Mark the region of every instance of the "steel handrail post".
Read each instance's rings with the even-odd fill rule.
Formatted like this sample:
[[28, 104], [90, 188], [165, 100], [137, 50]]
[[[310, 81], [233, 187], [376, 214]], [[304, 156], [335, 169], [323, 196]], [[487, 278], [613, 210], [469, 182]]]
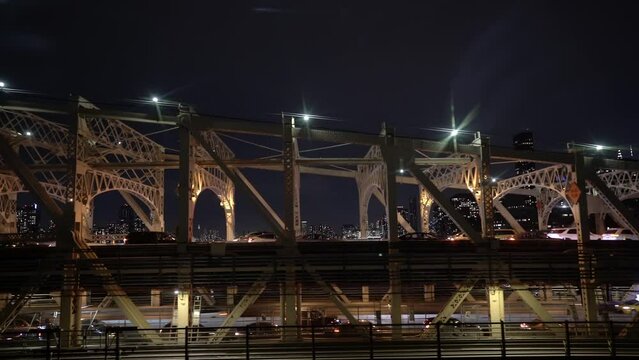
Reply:
[[189, 358], [189, 330], [188, 326], [186, 326], [184, 331], [185, 337], [184, 349], [185, 353], [185, 360], [188, 360]]
[[312, 360], [315, 360], [316, 358], [315, 338], [315, 328], [313, 324], [311, 324], [311, 331], [312, 349]]
[[501, 344], [501, 357], [505, 359], [506, 357], [506, 346], [505, 329], [505, 325], [503, 320], [500, 320], [500, 324]]
[[50, 345], [50, 333], [51, 329], [47, 328], [46, 329], [46, 349], [45, 347], [46, 355], [46, 360], [51, 360]]
[[440, 359], [442, 358], [441, 345], [441, 337], [440, 326], [441, 326], [440, 322], [438, 322], [435, 324], [436, 328], [436, 332], [437, 348], [437, 358]]
[[613, 321], [609, 321], [608, 326], [609, 324], [610, 344], [610, 356], [614, 358], [615, 356], [616, 358], [616, 342], [614, 330], [614, 326]]
[[59, 327], [56, 329], [57, 337], [57, 342], [56, 346], [57, 356], [57, 360], [60, 360], [61, 348], [61, 340], [60, 342], [61, 336], [61, 331]]
[[116, 360], [119, 360], [120, 358], [120, 330], [117, 328], [116, 327], [115, 333], [116, 337], [115, 339], [116, 343], [115, 352], [115, 356]]
[[369, 342], [370, 342], [369, 346], [369, 350], [370, 354], [369, 353], [370, 360], [373, 360], [374, 358], [374, 347], [373, 328], [373, 324], [371, 323], [368, 324], [369, 330]]
[[249, 348], [250, 344], [249, 339], [250, 333], [250, 329], [249, 325], [246, 325], [245, 330], [245, 346], [246, 360], [250, 360], [250, 353]]
[[569, 324], [568, 320], [565, 320], [564, 324], [565, 328], [565, 354], [566, 358], [570, 358], [571, 356], [571, 352], [570, 335]]

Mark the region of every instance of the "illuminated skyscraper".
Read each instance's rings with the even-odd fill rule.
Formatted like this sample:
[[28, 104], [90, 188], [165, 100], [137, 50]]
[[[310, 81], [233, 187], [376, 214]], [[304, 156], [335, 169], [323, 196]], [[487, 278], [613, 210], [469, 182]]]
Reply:
[[[513, 137], [513, 146], [515, 150], [532, 151], [534, 150], [534, 142], [533, 133], [528, 130], [517, 134]], [[527, 162], [517, 162], [515, 165], [515, 175], [521, 175], [535, 170], [535, 164], [531, 162]]]
[[33, 203], [34, 204], [28, 204], [23, 206], [17, 210], [17, 229], [18, 233], [38, 232], [40, 224], [40, 210], [37, 204]]

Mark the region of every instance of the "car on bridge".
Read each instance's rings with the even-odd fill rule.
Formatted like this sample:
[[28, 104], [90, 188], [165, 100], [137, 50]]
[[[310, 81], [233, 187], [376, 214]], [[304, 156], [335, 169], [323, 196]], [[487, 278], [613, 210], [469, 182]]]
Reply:
[[517, 235], [517, 233], [512, 229], [495, 229], [494, 232], [494, 237], [499, 240], [515, 240]]
[[[461, 336], [472, 335], [481, 335], [486, 336], [490, 335], [489, 329], [473, 323], [465, 323], [458, 319], [450, 316], [444, 323], [440, 325], [440, 332], [443, 334], [447, 334], [456, 336], [463, 335]], [[435, 331], [436, 325], [433, 321], [435, 320], [435, 317], [429, 317], [424, 320], [422, 332], [425, 333], [429, 331]]]
[[414, 232], [412, 233], [407, 233], [400, 236], [399, 235], [399, 240], [425, 240], [436, 241], [443, 240], [442, 238], [432, 233], [422, 232]]
[[240, 326], [236, 328], [234, 335], [238, 337], [245, 337], [248, 331], [249, 337], [254, 338], [270, 338], [279, 337], [281, 334], [281, 328], [277, 325], [267, 321], [257, 321], [259, 322], [251, 323], [245, 326]]
[[147, 245], [170, 244], [175, 244], [176, 240], [174, 236], [168, 233], [164, 232], [130, 232], [124, 239], [125, 244], [130, 245]]
[[[549, 238], [564, 240], [577, 240], [577, 229], [573, 227], [569, 228], [560, 228], [552, 229], [548, 235]], [[590, 231], [590, 240], [601, 240], [601, 235], [595, 234]]]
[[265, 231], [258, 231], [256, 232], [252, 232], [248, 234], [241, 236], [233, 241], [240, 242], [247, 242], [251, 243], [260, 242], [272, 242], [276, 241], [276, 236], [274, 233]]
[[639, 237], [633, 233], [630, 229], [624, 228], [609, 228], [602, 236], [602, 240], [639, 240]]
[[628, 300], [623, 302], [623, 303], [615, 305], [616, 308], [618, 312], [626, 314], [636, 315], [639, 310], [639, 300], [635, 299], [631, 299], [633, 300]]

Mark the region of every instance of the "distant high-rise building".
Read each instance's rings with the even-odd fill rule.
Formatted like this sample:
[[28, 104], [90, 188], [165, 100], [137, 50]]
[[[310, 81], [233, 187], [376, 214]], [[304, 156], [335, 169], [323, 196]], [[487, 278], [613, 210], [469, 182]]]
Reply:
[[[534, 142], [533, 133], [529, 131], [525, 131], [515, 135], [513, 138], [513, 146], [515, 150], [530, 151], [534, 151]], [[535, 163], [522, 161], [515, 164], [515, 175], [521, 175], [535, 170]]]
[[18, 233], [38, 232], [40, 224], [40, 210], [37, 204], [33, 203], [34, 204], [28, 204], [23, 206], [17, 210], [17, 229]]
[[125, 203], [120, 208], [118, 214], [118, 224], [108, 224], [114, 226], [108, 231], [111, 233], [122, 233], [135, 232], [146, 231], [146, 227], [141, 219], [136, 215], [134, 211], [129, 205]]
[[[457, 212], [461, 214], [476, 230], [480, 230], [481, 226], [481, 220], [479, 212], [479, 206], [471, 194], [463, 193], [454, 194], [449, 200]], [[459, 232], [458, 228], [446, 213], [438, 206], [434, 206], [431, 212], [429, 224], [432, 231], [442, 235], [450, 235]]]
[[359, 228], [354, 225], [350, 224], [346, 224], [342, 225], [341, 233], [342, 239], [358, 239], [360, 236], [360, 232]]
[[420, 214], [419, 213], [419, 205], [418, 198], [416, 197], [411, 197], [409, 200], [409, 208], [408, 210], [411, 215], [411, 219], [409, 220], [407, 219], [412, 227], [414, 228], [412, 229], [418, 230], [420, 226], [419, 225]]

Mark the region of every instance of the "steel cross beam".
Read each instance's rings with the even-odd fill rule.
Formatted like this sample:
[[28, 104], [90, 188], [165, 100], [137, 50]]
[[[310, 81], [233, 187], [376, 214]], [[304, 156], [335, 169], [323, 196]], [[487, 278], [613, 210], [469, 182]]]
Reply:
[[463, 232], [467, 234], [474, 243], [479, 244], [483, 242], [481, 235], [475, 231], [469, 223], [459, 214], [457, 212], [449, 201], [439, 190], [435, 184], [424, 174], [422, 170], [413, 164], [409, 167], [411, 172], [430, 194], [438, 204], [450, 217], [453, 221]]
[[[194, 113], [194, 128], [224, 132], [232, 132], [272, 136], [278, 137], [282, 135], [280, 127], [275, 123], [252, 121], [216, 116], [201, 116]], [[543, 151], [526, 151], [491, 145], [490, 150], [493, 159], [500, 159], [555, 164], [573, 164], [573, 158], [572, 154]], [[305, 137], [311, 140], [334, 142], [347, 142], [368, 145], [381, 145], [381, 140], [377, 134], [366, 134], [354, 132], [304, 128], [294, 132], [294, 136], [300, 138]], [[160, 120], [156, 114], [100, 109], [93, 109], [79, 108], [78, 115], [96, 116], [125, 121], [174, 126], [179, 123], [177, 116], [163, 114]], [[6, 95], [0, 98], [0, 109], [56, 114], [69, 114], [69, 108], [64, 103], [23, 101], [10, 99]], [[409, 148], [442, 153], [451, 153], [455, 152], [452, 146], [439, 141], [397, 137], [397, 144]], [[615, 160], [586, 157], [586, 161], [595, 160], [599, 167], [639, 171], [639, 163]], [[457, 148], [458, 153], [478, 155], [479, 151], [476, 146], [459, 144]]]
[[586, 174], [586, 180], [602, 194], [605, 201], [609, 206], [612, 211], [616, 212], [623, 221], [625, 221], [626, 225], [635, 235], [639, 235], [639, 223], [629, 210], [617, 197], [614, 193], [594, 172], [590, 169]]
[[183, 124], [189, 128], [191, 134], [202, 147], [204, 148], [217, 164], [225, 175], [234, 183], [235, 187], [241, 189], [246, 192], [253, 201], [264, 216], [279, 239], [282, 239], [286, 237], [286, 232], [284, 228], [277, 219], [271, 215], [272, 209], [270, 211], [260, 199], [257, 194], [256, 190], [246, 182], [244, 177], [239, 176], [240, 172], [236, 169], [234, 171], [228, 167], [216, 152], [214, 148], [204, 139], [198, 130], [191, 127], [191, 124]]
[[574, 176], [577, 186], [581, 191], [576, 205], [573, 205], [573, 212], [575, 224], [577, 228], [577, 253], [578, 257], [582, 303], [584, 307], [585, 322], [597, 321], [597, 307], [594, 286], [594, 269], [591, 260], [590, 235], [586, 187], [586, 180], [589, 169], [585, 166], [583, 154], [577, 152], [573, 154], [574, 156]]
[[273, 268], [269, 267], [263, 271], [258, 280], [248, 289], [246, 293], [239, 302], [227, 316], [224, 321], [214, 334], [211, 337], [207, 343], [218, 344], [222, 341], [229, 331], [230, 329], [241, 316], [259, 297], [266, 288], [268, 282], [273, 274]]

